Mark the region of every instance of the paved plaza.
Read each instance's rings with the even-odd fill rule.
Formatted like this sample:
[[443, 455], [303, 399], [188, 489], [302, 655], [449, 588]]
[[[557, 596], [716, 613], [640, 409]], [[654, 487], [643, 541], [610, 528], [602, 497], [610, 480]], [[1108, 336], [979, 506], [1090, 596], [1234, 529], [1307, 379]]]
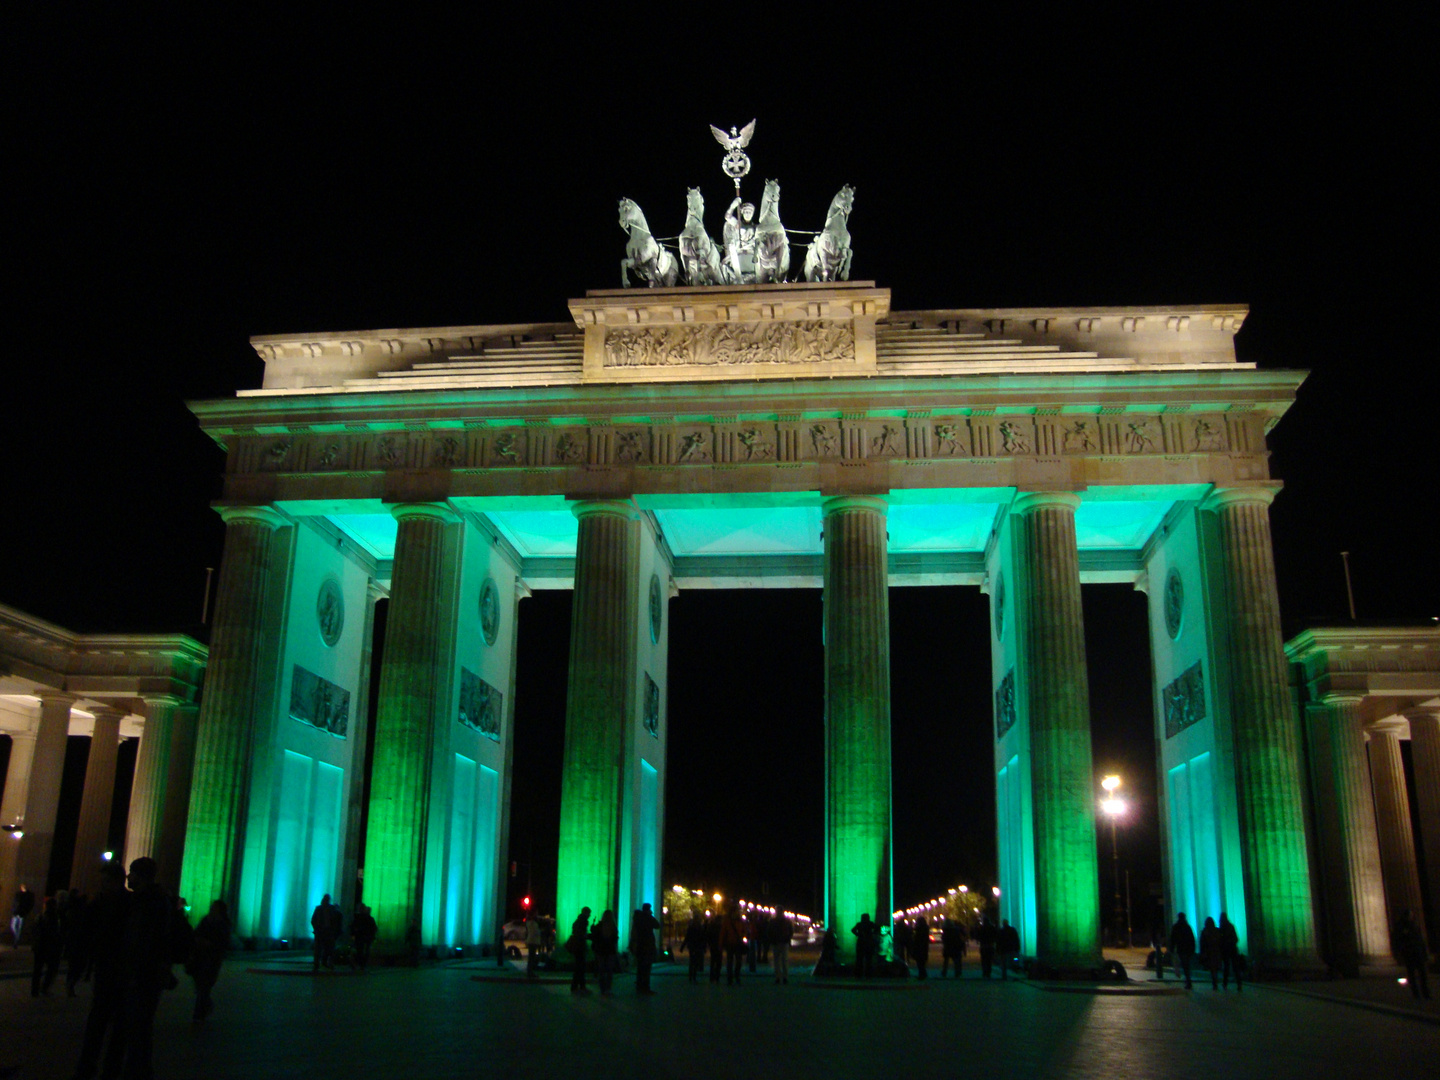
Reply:
[[[156, 1076], [162, 1080], [402, 1076], [605, 1077], [844, 1077], [968, 1075], [1240, 1078], [1434, 1076], [1440, 1063], [1440, 1015], [1430, 1003], [1428, 1020], [1262, 986], [1235, 992], [1102, 994], [1049, 991], [1021, 980], [983, 982], [972, 968], [962, 982], [935, 979], [886, 989], [822, 989], [803, 976], [777, 988], [764, 970], [735, 987], [689, 984], [677, 968], [657, 968], [656, 997], [640, 998], [622, 977], [613, 996], [572, 997], [564, 980], [526, 984], [518, 972], [471, 960], [413, 970], [376, 970], [365, 976], [308, 976], [303, 966], [236, 958], [228, 962], [216, 991], [217, 1011], [204, 1026], [192, 1026], [190, 981], [164, 997], [156, 1024]], [[0, 978], [0, 1076], [63, 1078], [74, 1068], [89, 990], [71, 1001], [59, 984], [49, 998], [31, 999], [27, 979]], [[1370, 995], [1408, 1009], [1408, 995], [1393, 983], [1370, 982]], [[28, 953], [5, 954], [0, 972], [15, 972]], [[1156, 989], [1143, 972], [1133, 990]], [[257, 966], [296, 974], [256, 974]], [[1355, 992], [1367, 983], [1339, 983]]]

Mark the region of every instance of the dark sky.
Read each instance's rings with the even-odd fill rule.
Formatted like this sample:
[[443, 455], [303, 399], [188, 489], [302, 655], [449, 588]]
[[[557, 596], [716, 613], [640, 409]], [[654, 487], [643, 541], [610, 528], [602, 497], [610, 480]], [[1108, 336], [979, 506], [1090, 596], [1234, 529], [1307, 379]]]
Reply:
[[[1287, 633], [1347, 614], [1339, 551], [1349, 549], [1361, 618], [1412, 620], [1440, 615], [1433, 510], [1437, 487], [1429, 291], [1434, 195], [1416, 163], [1434, 155], [1426, 18], [1394, 9], [1378, 21], [1203, 16], [1187, 21], [1074, 15], [1027, 26], [975, 16], [902, 25], [875, 11], [826, 19], [673, 8], [664, 16], [607, 8], [593, 23], [546, 8], [528, 22], [418, 23], [412, 14], [216, 14], [206, 6], [146, 19], [107, 5], [27, 4], [11, 13], [3, 64], [8, 334], [3, 386], [8, 451], [0, 468], [8, 520], [0, 536], [0, 601], [79, 630], [194, 630], [207, 566], [218, 565], [222, 527], [210, 509], [222, 461], [183, 404], [260, 384], [250, 334], [566, 319], [565, 299], [618, 284], [617, 197], [635, 197], [661, 233], [679, 231], [685, 187], [703, 186], [716, 233], [727, 187], [706, 125], [758, 120], [752, 179], [780, 178], [786, 224], [813, 228], [841, 183], [856, 186], [854, 274], [892, 288], [894, 307], [1246, 302], [1252, 312], [1236, 342], [1243, 360], [1314, 372], [1271, 441], [1274, 471], [1288, 486], [1271, 513]], [[819, 857], [821, 697], [818, 593], [686, 593], [672, 603], [672, 757], [667, 871], [809, 907]], [[893, 589], [896, 894], [903, 904], [994, 871], [985, 603], [976, 589]], [[1097, 768], [1111, 765], [1154, 789], [1154, 755], [1142, 597], [1118, 586], [1086, 589]], [[522, 653], [517, 700], [516, 847], [533, 843], [537, 892], [553, 871], [554, 737], [564, 707], [535, 647]], [[568, 634], [568, 596], [539, 595], [522, 605], [522, 642], [556, 642]], [[1154, 825], [1141, 807], [1133, 841], [1137, 875], [1155, 874]]]

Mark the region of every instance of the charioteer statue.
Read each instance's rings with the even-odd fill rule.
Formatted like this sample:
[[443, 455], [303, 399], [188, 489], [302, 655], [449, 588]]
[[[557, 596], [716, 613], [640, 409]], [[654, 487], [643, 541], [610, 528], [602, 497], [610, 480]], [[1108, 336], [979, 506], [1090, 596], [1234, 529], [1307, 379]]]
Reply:
[[[785, 283], [790, 267], [789, 231], [781, 223], [779, 213], [780, 184], [767, 179], [759, 209], [741, 197], [740, 183], [750, 170], [750, 161], [744, 150], [754, 136], [755, 120], [740, 129], [732, 127], [728, 133], [712, 125], [711, 132], [726, 151], [721, 168], [734, 184], [736, 193], [725, 214], [723, 249], [714, 244], [703, 224], [704, 202], [699, 189], [691, 188], [686, 196], [687, 218], [684, 230], [678, 237], [678, 259], [667, 248], [667, 242], [654, 238], [639, 207], [631, 199], [620, 200], [620, 223], [629, 237], [621, 269], [623, 286], [629, 288], [631, 271], [649, 286], [673, 286], [681, 275], [687, 285], [720, 285]], [[847, 185], [832, 200], [824, 228], [814, 236], [805, 256], [804, 273], [807, 281], [849, 280], [852, 253], [847, 221], [853, 207], [854, 189]]]

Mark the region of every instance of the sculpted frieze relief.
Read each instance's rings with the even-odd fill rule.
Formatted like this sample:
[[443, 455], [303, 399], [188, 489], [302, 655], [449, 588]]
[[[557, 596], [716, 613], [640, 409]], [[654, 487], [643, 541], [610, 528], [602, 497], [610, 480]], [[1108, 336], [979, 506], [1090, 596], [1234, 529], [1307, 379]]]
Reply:
[[855, 359], [854, 329], [850, 323], [821, 320], [789, 322], [724, 323], [707, 325], [606, 329], [604, 366], [609, 367], [715, 366], [778, 364], [854, 363]]

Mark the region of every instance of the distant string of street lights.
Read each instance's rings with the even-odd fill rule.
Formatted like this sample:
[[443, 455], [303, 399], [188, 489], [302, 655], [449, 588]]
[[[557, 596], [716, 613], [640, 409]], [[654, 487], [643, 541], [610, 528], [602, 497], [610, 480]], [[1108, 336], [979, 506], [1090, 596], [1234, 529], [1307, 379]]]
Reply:
[[[972, 893], [967, 885], [961, 884], [949, 889], [946, 894], [910, 907], [892, 912], [892, 919], [898, 921], [937, 914], [943, 917], [952, 905], [960, 912], [968, 908], [976, 915], [981, 914], [982, 908], [976, 901], [981, 897], [981, 893]], [[997, 904], [1002, 894], [999, 885], [991, 887], [991, 893]]]

